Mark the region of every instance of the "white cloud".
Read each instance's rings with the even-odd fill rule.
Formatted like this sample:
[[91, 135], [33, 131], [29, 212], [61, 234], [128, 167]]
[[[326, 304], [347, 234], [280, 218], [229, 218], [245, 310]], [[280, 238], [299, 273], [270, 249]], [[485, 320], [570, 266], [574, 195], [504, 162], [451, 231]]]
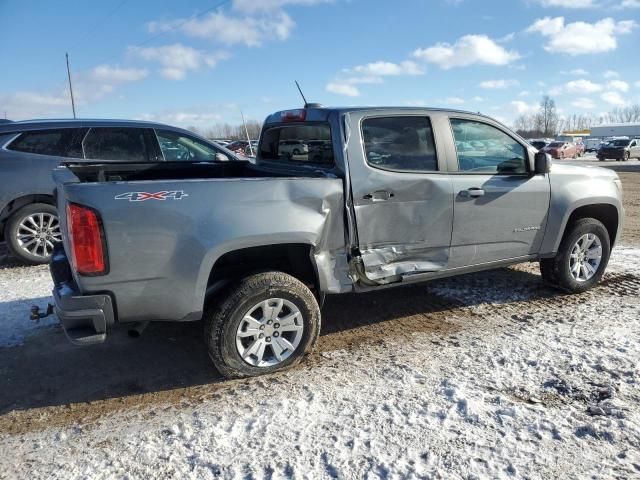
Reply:
[[371, 78], [387, 76], [412, 75], [420, 75], [424, 74], [424, 69], [416, 63], [410, 60], [397, 63], [383, 61], [379, 61], [357, 66], [351, 69], [347, 69], [343, 70], [344, 73], [361, 76], [364, 78]]
[[486, 89], [503, 89], [518, 85], [520, 83], [516, 80], [512, 79], [499, 79], [497, 80], [490, 80], [484, 81], [479, 84], [480, 87]]
[[634, 83], [635, 87], [636, 87], [640, 88], [640, 81], [637, 81]]
[[197, 127], [209, 125], [220, 121], [224, 118], [219, 114], [208, 112], [178, 111], [165, 111], [167, 112], [155, 113], [144, 113], [136, 117], [136, 119], [186, 127], [187, 126], [197, 126]]
[[561, 74], [565, 75], [582, 76], [588, 76], [589, 72], [583, 69], [578, 68], [580, 69], [574, 69], [567, 71], [561, 71]]
[[598, 92], [602, 90], [603, 86], [597, 83], [584, 79], [580, 79], [565, 83], [565, 89], [567, 93], [576, 94], [585, 94]]
[[606, 70], [603, 75], [603, 77], [609, 79], [613, 78], [617, 78], [619, 77], [619, 73], [615, 71], [611, 70]]
[[640, 0], [623, 0], [621, 4], [617, 7], [621, 9], [630, 8], [640, 8]]
[[107, 65], [99, 65], [91, 70], [90, 77], [94, 80], [111, 84], [116, 83], [134, 82], [146, 78], [148, 74], [147, 70], [142, 69], [126, 68], [114, 67]]
[[323, 3], [330, 3], [334, 0], [258, 0], [260, 1], [252, 0], [233, 0], [233, 8], [239, 11], [250, 13], [260, 12], [263, 11], [268, 12], [281, 9], [287, 6], [311, 6]]
[[601, 94], [601, 99], [607, 103], [613, 106], [619, 107], [620, 106], [625, 106], [628, 104], [624, 99], [619, 92], [613, 91], [609, 91]]
[[526, 90], [521, 91], [518, 95], [518, 96], [523, 97], [528, 96], [530, 95], [530, 91]]
[[419, 48], [412, 53], [414, 57], [427, 62], [436, 64], [443, 69], [448, 69], [456, 67], [462, 67], [476, 64], [499, 65], [506, 65], [520, 58], [520, 54], [513, 50], [507, 50], [495, 41], [485, 35], [465, 35], [457, 40], [454, 44], [444, 43], [438, 43], [433, 46], [425, 48]]
[[523, 115], [535, 113], [539, 110], [539, 104], [529, 104], [523, 101], [519, 100], [515, 100], [510, 102], [510, 108], [514, 114], [519, 115]]
[[227, 15], [221, 11], [211, 13], [200, 18], [178, 19], [166, 22], [149, 22], [148, 27], [150, 33], [172, 31], [179, 31], [189, 36], [211, 40], [227, 45], [243, 44], [249, 47], [258, 47], [268, 40], [286, 40], [296, 24], [285, 11], [278, 11], [270, 15], [250, 16], [239, 17]]
[[557, 7], [577, 9], [580, 8], [590, 8], [595, 6], [593, 0], [540, 0], [541, 4], [546, 7]]
[[571, 104], [573, 107], [581, 109], [594, 109], [596, 106], [595, 102], [591, 99], [587, 97], [580, 97], [571, 102]]
[[627, 92], [629, 89], [629, 85], [627, 82], [620, 80], [610, 80], [607, 85], [609, 89], [618, 90], [623, 92]]
[[484, 102], [486, 99], [484, 97], [480, 96], [475, 96], [471, 99], [476, 102]]
[[146, 60], [158, 62], [161, 66], [161, 73], [165, 78], [173, 80], [180, 80], [185, 78], [187, 73], [199, 70], [204, 67], [214, 68], [220, 60], [227, 59], [229, 55], [226, 52], [208, 53], [177, 43], [176, 44], [157, 47], [130, 47], [128, 51]]
[[331, 82], [326, 85], [326, 90], [331, 93], [353, 97], [356, 97], [360, 95], [358, 88], [351, 84], [345, 83]]
[[546, 18], [536, 20], [526, 31], [530, 32], [538, 32], [548, 39], [544, 47], [548, 51], [554, 53], [565, 53], [571, 55], [589, 54], [606, 52], [617, 49], [617, 35], [629, 33], [638, 25], [635, 21], [631, 20], [617, 22], [610, 18], [606, 18], [594, 23], [576, 22], [565, 24], [565, 17]]
[[354, 85], [365, 84], [379, 84], [383, 83], [385, 77], [408, 76], [424, 75], [424, 68], [419, 65], [415, 62], [410, 60], [406, 60], [399, 63], [384, 61], [378, 61], [349, 68], [343, 69], [337, 77], [326, 86], [326, 90], [330, 92], [353, 97], [360, 95], [360, 90]]
[[452, 96], [454, 97], [448, 97], [442, 101], [445, 102], [443, 103], [450, 105], [461, 105], [465, 103], [465, 101], [463, 98]]

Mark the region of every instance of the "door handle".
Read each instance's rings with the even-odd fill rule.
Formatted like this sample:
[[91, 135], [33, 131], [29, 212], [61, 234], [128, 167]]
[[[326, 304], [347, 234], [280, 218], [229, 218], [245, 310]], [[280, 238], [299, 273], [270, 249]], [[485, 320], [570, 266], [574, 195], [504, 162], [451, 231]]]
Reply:
[[485, 195], [485, 190], [481, 188], [477, 187], [473, 187], [466, 190], [463, 190], [460, 192], [462, 196], [467, 197], [480, 197]]
[[375, 202], [386, 201], [395, 196], [394, 195], [393, 193], [385, 190], [379, 190], [374, 192], [367, 194], [363, 196], [363, 199], [367, 200], [371, 200]]

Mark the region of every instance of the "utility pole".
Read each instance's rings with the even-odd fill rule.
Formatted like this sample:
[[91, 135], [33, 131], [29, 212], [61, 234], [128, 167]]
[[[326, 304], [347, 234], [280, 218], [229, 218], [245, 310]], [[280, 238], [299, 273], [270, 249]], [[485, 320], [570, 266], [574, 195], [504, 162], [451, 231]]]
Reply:
[[68, 51], [66, 54], [66, 62], [68, 77], [70, 92], [73, 115], [73, 118], [76, 119], [75, 103], [74, 100], [72, 85], [70, 70], [69, 64], [69, 60]]
[[253, 148], [251, 142], [251, 141], [247, 127], [244, 116], [242, 110], [240, 110], [241, 115], [244, 127], [248, 142], [250, 153], [253, 158], [254, 155]]

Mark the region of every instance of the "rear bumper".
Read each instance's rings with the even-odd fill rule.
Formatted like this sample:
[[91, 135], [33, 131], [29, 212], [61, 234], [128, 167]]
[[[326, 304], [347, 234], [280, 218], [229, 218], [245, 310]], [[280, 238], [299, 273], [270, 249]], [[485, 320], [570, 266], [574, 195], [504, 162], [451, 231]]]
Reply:
[[56, 248], [53, 254], [50, 269], [54, 284], [53, 295], [56, 313], [69, 340], [73, 343], [79, 345], [89, 345], [103, 342], [106, 338], [108, 330], [115, 322], [115, 317], [112, 298], [107, 294], [81, 295], [74, 281], [68, 260], [62, 248]]

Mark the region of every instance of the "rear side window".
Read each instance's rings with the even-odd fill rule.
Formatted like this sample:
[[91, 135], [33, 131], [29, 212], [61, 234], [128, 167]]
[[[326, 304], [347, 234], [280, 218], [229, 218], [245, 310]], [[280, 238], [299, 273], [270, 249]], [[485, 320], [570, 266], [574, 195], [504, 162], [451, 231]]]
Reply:
[[98, 127], [90, 129], [83, 142], [83, 146], [85, 158], [90, 159], [104, 160], [137, 161], [148, 161], [148, 154], [146, 146], [144, 129], [136, 128], [130, 128], [110, 127], [106, 128]]
[[310, 125], [291, 125], [272, 127], [265, 130], [262, 135], [259, 154], [262, 161], [282, 161], [330, 165], [334, 165], [334, 158], [330, 127], [325, 124], [314, 124]]
[[364, 119], [362, 123], [362, 132], [367, 163], [373, 167], [387, 170], [409, 172], [432, 172], [438, 170], [436, 153], [431, 123], [429, 117], [409, 116], [395, 116], [393, 117], [381, 117]]
[[23, 133], [7, 147], [10, 150], [28, 153], [53, 156], [79, 158], [83, 158], [82, 147], [82, 140], [88, 129], [68, 128], [70, 129], [52, 129], [27, 132]]

